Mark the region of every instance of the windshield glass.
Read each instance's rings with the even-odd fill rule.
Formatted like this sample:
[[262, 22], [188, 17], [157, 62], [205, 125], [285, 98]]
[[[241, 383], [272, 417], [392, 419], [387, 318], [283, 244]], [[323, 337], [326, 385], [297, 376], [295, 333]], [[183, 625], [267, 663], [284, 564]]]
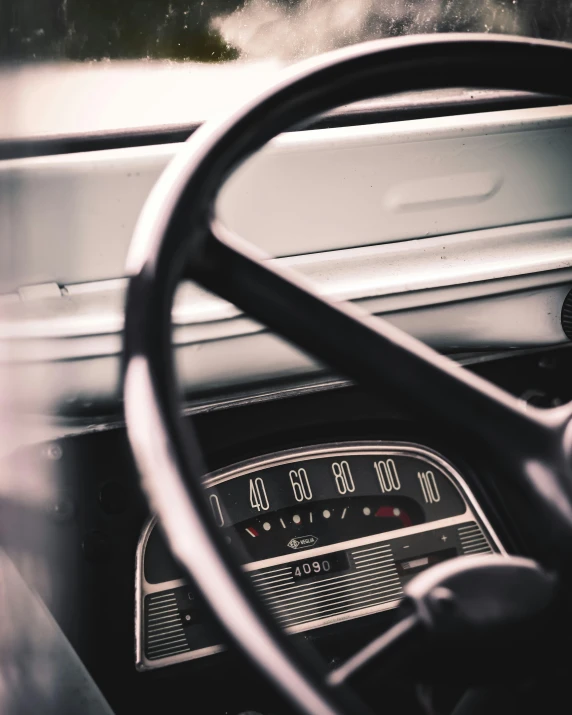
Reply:
[[20, 0], [15, 4], [5, 3], [0, 11], [0, 54], [3, 59], [59, 60], [164, 59], [177, 61], [226, 62], [241, 59], [273, 59], [292, 61], [332, 49], [380, 37], [432, 32], [495, 32], [563, 40], [572, 40], [571, 0], [410, 0], [29, 0]]

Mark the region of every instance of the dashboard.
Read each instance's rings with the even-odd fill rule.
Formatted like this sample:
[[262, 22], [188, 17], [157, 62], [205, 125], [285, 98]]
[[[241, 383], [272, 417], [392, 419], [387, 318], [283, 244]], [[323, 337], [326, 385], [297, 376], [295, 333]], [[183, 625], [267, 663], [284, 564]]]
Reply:
[[[505, 552], [501, 544], [461, 474], [439, 453], [418, 444], [402, 442], [354, 441], [289, 450], [259, 457], [208, 474], [204, 480], [205, 493], [214, 521], [263, 600], [285, 630], [292, 633], [311, 630], [395, 608], [399, 603], [405, 584], [418, 573], [436, 563], [463, 555]], [[138, 670], [149, 670], [214, 654], [223, 648], [204, 621], [194, 592], [168, 551], [154, 517], [144, 527], [138, 546], [136, 588], [136, 663]]]

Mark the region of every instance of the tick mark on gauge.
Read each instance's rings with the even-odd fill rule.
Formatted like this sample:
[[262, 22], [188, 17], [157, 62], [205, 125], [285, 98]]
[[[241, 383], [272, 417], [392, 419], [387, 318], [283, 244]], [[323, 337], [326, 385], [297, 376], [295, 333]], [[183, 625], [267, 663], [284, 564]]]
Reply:
[[254, 538], [255, 538], [258, 536], [258, 532], [253, 528], [251, 527], [247, 527], [245, 530], [248, 534]]
[[332, 513], [328, 510], [327, 509], [323, 510], [323, 517], [327, 519], [330, 518], [331, 514]]
[[294, 514], [292, 518], [292, 519], [295, 524], [299, 524], [301, 522], [301, 518], [300, 515], [296, 514]]
[[286, 524], [282, 518], [280, 518], [280, 522], [284, 529], [287, 529]]
[[342, 519], [344, 519], [347, 511], [347, 507], [345, 508], [344, 509], [342, 513], [341, 518]]
[[310, 523], [313, 523], [313, 515], [311, 511], [309, 514], [309, 519]]

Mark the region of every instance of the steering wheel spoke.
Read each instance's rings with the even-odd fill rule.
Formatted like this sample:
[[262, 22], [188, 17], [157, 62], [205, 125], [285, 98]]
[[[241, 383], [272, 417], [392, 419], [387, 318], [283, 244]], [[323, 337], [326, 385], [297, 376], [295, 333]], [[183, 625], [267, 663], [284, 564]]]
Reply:
[[530, 631], [531, 625], [543, 618], [554, 601], [557, 591], [557, 579], [529, 559], [495, 556], [474, 556], [443, 563], [416, 577], [406, 586], [404, 600], [400, 609], [402, 617], [394, 626], [374, 639], [345, 662], [330, 672], [327, 679], [328, 684], [335, 687], [347, 682], [365, 669], [373, 669], [386, 675], [395, 669], [395, 664], [406, 660], [406, 652], [423, 641], [425, 645], [450, 639], [457, 644], [491, 640], [491, 644], [501, 636], [507, 641], [513, 641], [515, 649], [522, 647], [522, 640], [517, 636], [526, 628]]
[[393, 672], [396, 662], [401, 662], [403, 658], [403, 650], [418, 643], [418, 636], [423, 630], [421, 622], [415, 613], [405, 616], [385, 632], [376, 637], [342, 664], [331, 671], [328, 675], [326, 681], [328, 686], [335, 687], [345, 684], [364, 670], [375, 668], [377, 672], [384, 673]]
[[205, 287], [233, 303], [247, 314], [349, 378], [385, 397], [396, 397], [432, 419], [439, 418], [455, 431], [464, 430], [501, 452], [515, 448], [526, 458], [525, 450], [536, 456], [553, 447], [554, 433], [562, 428], [566, 415], [564, 411], [539, 409], [529, 406], [435, 351], [425, 344], [380, 318], [367, 313], [358, 306], [345, 302], [335, 302], [319, 295], [309, 281], [291, 269], [278, 266], [218, 221], [213, 219], [205, 250], [204, 271], [189, 265], [187, 276], [196, 279]]

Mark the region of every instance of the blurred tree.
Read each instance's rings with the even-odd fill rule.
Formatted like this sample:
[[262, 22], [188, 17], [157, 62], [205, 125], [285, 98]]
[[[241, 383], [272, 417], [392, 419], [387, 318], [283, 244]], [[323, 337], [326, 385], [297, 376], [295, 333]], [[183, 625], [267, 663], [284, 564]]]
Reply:
[[177, 60], [218, 61], [237, 58], [237, 54], [210, 25], [211, 16], [229, 13], [240, 5], [240, 0], [16, 0], [11, 9], [2, 11], [0, 30], [0, 57], [4, 59], [30, 59], [67, 58], [79, 60], [110, 59], [168, 58]]
[[[498, 31], [554, 39], [572, 39], [572, 0], [412, 0], [0, 0], [0, 59], [72, 59], [76, 60], [160, 58], [214, 62], [234, 59], [241, 55], [258, 57], [281, 56], [290, 58], [374, 37], [422, 32], [469, 31]], [[284, 20], [290, 25], [289, 45], [299, 47], [295, 52], [281, 52], [280, 41], [285, 35]], [[292, 42], [292, 34], [323, 34], [321, 43], [301, 41]], [[336, 37], [324, 37], [332, 24], [328, 15], [330, 8], [336, 24]], [[329, 27], [312, 27], [310, 18], [317, 17], [316, 8], [321, 14], [321, 24]], [[251, 49], [263, 34], [265, 39], [256, 52]], [[279, 18], [274, 26], [264, 18]], [[343, 27], [344, 18], [348, 19], [349, 26]]]

